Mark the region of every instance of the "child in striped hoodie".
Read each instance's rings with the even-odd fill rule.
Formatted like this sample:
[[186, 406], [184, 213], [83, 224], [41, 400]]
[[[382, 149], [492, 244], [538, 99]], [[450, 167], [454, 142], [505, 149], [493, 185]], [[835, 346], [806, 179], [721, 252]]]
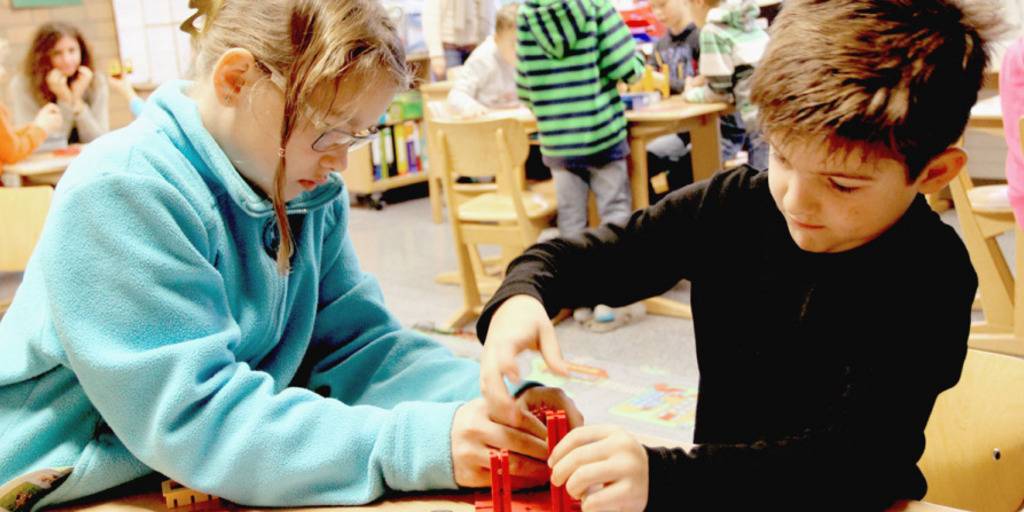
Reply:
[[531, 0], [524, 3], [518, 14], [517, 51], [517, 91], [520, 99], [532, 109], [538, 120], [539, 137], [544, 163], [552, 169], [557, 191], [559, 233], [563, 236], [577, 235], [587, 227], [587, 208], [589, 192], [593, 190], [602, 223], [625, 224], [632, 208], [626, 161], [629, 152], [624, 109], [616, 87], [618, 81], [631, 82], [639, 78], [644, 71], [642, 56], [637, 52], [631, 33], [609, 0]]
[[[757, 107], [750, 102], [751, 86], [754, 71], [769, 41], [768, 34], [756, 25], [755, 21], [760, 11], [756, 0], [742, 0], [738, 2], [727, 2], [723, 0], [685, 0], [694, 23], [701, 29], [700, 38], [699, 76], [688, 79], [684, 96], [687, 101], [700, 103], [713, 102], [728, 102], [734, 104], [739, 115], [722, 117], [723, 158], [732, 158], [740, 150], [748, 151], [748, 165], [760, 170], [767, 169], [769, 152], [757, 129]], [[731, 151], [725, 146], [732, 145]]]

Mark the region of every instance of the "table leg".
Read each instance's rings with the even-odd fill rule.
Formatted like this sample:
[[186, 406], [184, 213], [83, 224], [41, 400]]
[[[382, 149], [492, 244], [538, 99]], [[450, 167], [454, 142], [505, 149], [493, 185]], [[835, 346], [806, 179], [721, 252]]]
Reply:
[[630, 183], [632, 194], [632, 206], [633, 210], [641, 209], [649, 206], [648, 181], [648, 164], [646, 147], [647, 143], [647, 137], [643, 136], [630, 136], [629, 141], [631, 154], [630, 159], [631, 166], [630, 173]]
[[691, 152], [692, 158], [693, 177], [695, 182], [710, 178], [713, 173], [721, 169], [721, 156], [719, 135], [718, 118], [717, 114], [701, 115], [700, 126], [690, 131], [692, 148]]

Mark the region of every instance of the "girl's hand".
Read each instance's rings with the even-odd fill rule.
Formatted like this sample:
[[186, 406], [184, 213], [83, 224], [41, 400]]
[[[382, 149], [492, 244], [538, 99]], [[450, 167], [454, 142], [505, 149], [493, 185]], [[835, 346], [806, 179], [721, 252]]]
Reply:
[[[584, 419], [574, 402], [566, 395], [562, 389], [554, 387], [539, 386], [530, 388], [521, 393], [516, 400], [516, 404], [520, 411], [519, 417], [522, 418], [522, 423], [515, 425], [508, 425], [513, 428], [524, 430], [533, 435], [546, 441], [547, 437], [547, 430], [543, 422], [547, 411], [565, 410], [569, 430], [583, 425]], [[547, 459], [546, 455], [541, 459]]]
[[505, 448], [509, 450], [509, 465], [514, 487], [532, 487], [546, 483], [549, 474], [548, 467], [542, 462], [547, 456], [548, 451], [546, 437], [540, 437], [523, 429], [519, 429], [492, 421], [487, 412], [487, 405], [481, 397], [459, 407], [454, 416], [451, 435], [452, 456], [455, 482], [461, 487], [486, 487], [491, 485], [490, 468], [490, 452]]
[[509, 394], [502, 377], [507, 377], [512, 383], [520, 380], [516, 356], [527, 349], [539, 350], [548, 366], [555, 374], [569, 376], [568, 368], [560, 352], [552, 323], [540, 301], [528, 295], [516, 295], [505, 301], [493, 315], [481, 358], [480, 384], [482, 393], [492, 417], [506, 425], [527, 424], [529, 420], [515, 403]]
[[74, 104], [74, 96], [68, 84], [67, 77], [59, 70], [55, 68], [49, 71], [46, 76], [46, 83], [48, 88], [55, 96], [57, 100], [70, 104]]
[[557, 486], [564, 485], [570, 495], [581, 500], [582, 512], [594, 512], [612, 510], [623, 512], [641, 512], [646, 508], [649, 492], [649, 470], [647, 454], [643, 446], [620, 426], [601, 426], [580, 427], [568, 433], [556, 447], [547, 462], [552, 469], [551, 484]]
[[63, 118], [58, 107], [52, 103], [48, 103], [39, 110], [33, 122], [45, 131], [48, 135], [53, 133], [59, 129], [63, 123]]
[[69, 85], [75, 101], [81, 102], [93, 79], [93, 73], [91, 69], [85, 66], [79, 66], [77, 76]]

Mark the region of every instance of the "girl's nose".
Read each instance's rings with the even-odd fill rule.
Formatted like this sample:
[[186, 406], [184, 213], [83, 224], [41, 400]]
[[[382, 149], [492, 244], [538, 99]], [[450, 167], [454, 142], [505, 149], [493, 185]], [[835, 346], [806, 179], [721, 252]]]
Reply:
[[322, 155], [319, 161], [321, 167], [333, 172], [342, 172], [347, 168], [348, 146], [344, 146], [339, 149], [327, 152]]

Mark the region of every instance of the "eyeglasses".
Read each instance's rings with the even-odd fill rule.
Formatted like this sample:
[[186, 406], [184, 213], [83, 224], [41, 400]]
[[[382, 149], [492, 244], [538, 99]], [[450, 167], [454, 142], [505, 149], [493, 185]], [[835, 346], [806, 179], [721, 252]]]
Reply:
[[[327, 130], [322, 120], [318, 120], [311, 107], [307, 105], [303, 108], [305, 115], [310, 118], [318, 130], [326, 130], [322, 133], [314, 140], [311, 146], [314, 151], [321, 152], [328, 152], [335, 151], [347, 146], [349, 151], [358, 149], [371, 142], [378, 136], [379, 132], [376, 126], [352, 133], [339, 129]], [[280, 76], [259, 60], [255, 60], [256, 66], [269, 75], [271, 83], [283, 91], [284, 87], [280, 82]]]
[[348, 151], [353, 151], [364, 146], [369, 143], [378, 136], [378, 131], [377, 127], [372, 127], [353, 133], [338, 129], [334, 129], [323, 133], [312, 143], [312, 150], [319, 152], [328, 152], [335, 151], [345, 146], [348, 146]]

